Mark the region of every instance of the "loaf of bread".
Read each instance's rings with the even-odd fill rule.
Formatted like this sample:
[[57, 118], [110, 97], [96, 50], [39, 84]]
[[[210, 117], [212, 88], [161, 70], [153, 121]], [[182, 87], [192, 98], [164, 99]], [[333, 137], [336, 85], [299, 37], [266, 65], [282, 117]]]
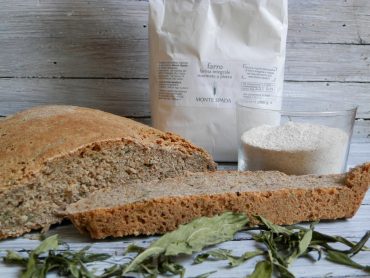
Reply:
[[177, 176], [187, 171], [195, 172], [200, 171], [215, 170], [216, 166], [211, 157], [203, 150], [191, 144], [182, 138], [170, 133], [165, 133], [129, 119], [92, 109], [69, 106], [43, 106], [21, 112], [0, 121], [0, 238], [18, 236], [33, 229], [45, 228], [63, 219], [55, 213], [65, 209], [66, 204], [74, 202], [95, 190], [102, 188], [108, 188], [134, 181], [145, 181]]
[[202, 216], [212, 216], [227, 211], [244, 212], [253, 220], [253, 215], [260, 215], [277, 224], [291, 224], [303, 221], [310, 221], [324, 219], [332, 219], [352, 217], [358, 209], [370, 183], [370, 163], [358, 167], [346, 174], [319, 176], [310, 175], [300, 176], [289, 176], [280, 172], [272, 171], [242, 172], [220, 171], [205, 173], [190, 173], [182, 177], [172, 178], [159, 181], [144, 182], [133, 186], [124, 185], [114, 189], [97, 191], [88, 197], [68, 206], [65, 213], [79, 231], [89, 233], [92, 238], [99, 239], [110, 236], [117, 237], [131, 235], [143, 235], [159, 234], [176, 229], [180, 224], [189, 223], [192, 219]]

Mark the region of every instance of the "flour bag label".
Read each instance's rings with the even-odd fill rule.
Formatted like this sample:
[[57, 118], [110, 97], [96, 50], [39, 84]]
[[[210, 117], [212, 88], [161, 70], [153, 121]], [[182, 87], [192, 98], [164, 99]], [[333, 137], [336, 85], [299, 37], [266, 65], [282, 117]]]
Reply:
[[237, 161], [237, 141], [235, 106], [237, 101], [248, 102], [259, 107], [266, 105], [258, 101], [259, 97], [282, 96], [287, 27], [287, 0], [281, 0], [167, 0], [150, 0], [149, 24], [150, 68], [150, 95], [153, 126], [161, 130], [174, 132], [186, 138], [210, 152], [216, 161]]

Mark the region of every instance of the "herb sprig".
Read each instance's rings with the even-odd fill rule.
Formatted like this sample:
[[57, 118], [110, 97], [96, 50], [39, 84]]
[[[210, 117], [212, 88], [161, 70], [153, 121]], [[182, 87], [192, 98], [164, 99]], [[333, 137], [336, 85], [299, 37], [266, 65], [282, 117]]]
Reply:
[[99, 261], [103, 261], [111, 257], [111, 255], [103, 253], [94, 254], [92, 253], [88, 253], [89, 245], [77, 252], [69, 251], [70, 250], [59, 252], [54, 251], [61, 245], [64, 244], [59, 240], [58, 235], [54, 235], [47, 238], [34, 250], [28, 253], [28, 257], [23, 257], [19, 252], [9, 251], [8, 249], [6, 257], [4, 257], [4, 262], [11, 264], [16, 264], [24, 267], [25, 268], [20, 277], [23, 278], [41, 278], [46, 277], [47, 273], [54, 271], [63, 276], [80, 278], [81, 277], [92, 278], [96, 277], [93, 272], [88, 269], [86, 265], [88, 263]]
[[[229, 268], [236, 267], [255, 257], [263, 258], [258, 261], [253, 272], [248, 277], [262, 277], [271, 278], [274, 272], [281, 277], [293, 278], [294, 276], [288, 269], [299, 257], [308, 257], [312, 252], [318, 254], [317, 260], [324, 256], [328, 261], [362, 270], [370, 273], [370, 266], [359, 264], [351, 258], [362, 251], [370, 251], [365, 245], [370, 237], [370, 230], [365, 234], [359, 242], [352, 242], [341, 236], [331, 236], [315, 231], [315, 222], [308, 228], [296, 225], [282, 227], [274, 224], [260, 216], [256, 217], [260, 224], [259, 228], [247, 226], [248, 220], [246, 215], [228, 212], [221, 215], [209, 218], [203, 217], [197, 219], [186, 225], [182, 225], [176, 230], [166, 234], [154, 242], [147, 248], [131, 245], [126, 249], [126, 253], [137, 253], [136, 257], [129, 263], [113, 264], [99, 275], [89, 269], [87, 264], [93, 262], [104, 261], [110, 258], [109, 254], [96, 254], [88, 252], [89, 246], [77, 251], [56, 251], [62, 243], [56, 235], [47, 238], [35, 249], [28, 253], [28, 258], [18, 252], [8, 251], [4, 259], [5, 263], [21, 265], [24, 269], [21, 276], [23, 278], [45, 277], [48, 272], [55, 271], [59, 274], [67, 277], [90, 278], [126, 277], [128, 273], [134, 272], [142, 274], [146, 277], [157, 277], [159, 274], [185, 276], [185, 268], [175, 260], [180, 255], [191, 255], [207, 247], [232, 239], [236, 232], [241, 232], [251, 234], [253, 239], [259, 243], [257, 250], [250, 250], [239, 256], [234, 255], [231, 250], [223, 249], [214, 249], [198, 254], [195, 258], [193, 263], [198, 264], [208, 261], [227, 260]], [[217, 271], [209, 271], [196, 277], [203, 278], [211, 275]], [[338, 243], [344, 245], [346, 249], [338, 249], [331, 246]]]
[[[348, 240], [340, 236], [332, 236], [321, 233], [314, 230], [316, 222], [312, 224], [309, 228], [302, 227], [297, 225], [283, 227], [272, 223], [266, 219], [260, 216], [255, 217], [261, 223], [257, 230], [254, 226], [243, 229], [244, 232], [252, 233], [253, 239], [266, 247], [255, 251], [248, 252], [239, 257], [232, 255], [230, 250], [220, 249], [213, 250], [200, 254], [195, 258], [194, 263], [200, 263], [209, 260], [229, 260], [229, 268], [240, 265], [232, 263], [235, 259], [239, 261], [244, 258], [243, 262], [253, 257], [262, 255], [264, 259], [256, 264], [255, 271], [248, 277], [272, 277], [272, 273], [275, 272], [281, 277], [294, 278], [294, 276], [288, 269], [299, 257], [308, 257], [310, 252], [317, 252], [318, 256], [317, 260], [320, 260], [323, 254], [326, 254], [326, 259], [334, 263], [345, 265], [368, 272], [370, 272], [370, 266], [363, 266], [350, 259], [360, 251], [370, 251], [365, 245], [370, 237], [370, 230], [365, 234], [359, 242], [355, 243]], [[339, 243], [348, 248], [343, 250], [337, 249], [330, 245], [334, 243]], [[254, 254], [250, 257], [246, 256], [247, 253]]]

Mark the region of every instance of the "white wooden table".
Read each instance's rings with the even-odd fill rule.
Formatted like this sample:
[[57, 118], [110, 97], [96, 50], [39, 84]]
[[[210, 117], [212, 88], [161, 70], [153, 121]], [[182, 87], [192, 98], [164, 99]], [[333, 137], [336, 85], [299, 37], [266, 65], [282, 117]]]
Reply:
[[[111, 261], [118, 263], [124, 263], [123, 253], [126, 247], [132, 243], [143, 246], [147, 246], [158, 237], [135, 237], [94, 241], [90, 239], [87, 235], [81, 235], [75, 230], [71, 224], [65, 224], [52, 228], [46, 235], [59, 234], [62, 240], [68, 243], [72, 250], [79, 250], [87, 245], [91, 245], [91, 252], [105, 253], [109, 253], [113, 255]], [[340, 235], [346, 237], [351, 240], [358, 241], [370, 227], [370, 191], [369, 191], [356, 215], [351, 219], [347, 220], [331, 221], [321, 223], [317, 225], [317, 230], [332, 235]], [[368, 273], [348, 267], [334, 264], [323, 259], [317, 262], [313, 262], [307, 259], [299, 259], [291, 268], [292, 273], [299, 277], [370, 277]], [[209, 271], [218, 270], [209, 277], [245, 277], [253, 271], [255, 263], [259, 259], [250, 261], [236, 268], [228, 269], [226, 261], [208, 262], [197, 265], [192, 265], [192, 257], [183, 257], [180, 262], [186, 267], [186, 272], [185, 277], [192, 277]], [[19, 238], [0, 241], [0, 257], [6, 255], [5, 250], [10, 250], [33, 249], [40, 243], [37, 239], [37, 233], [32, 233]], [[234, 240], [223, 243], [217, 247], [233, 250], [235, 254], [239, 255], [246, 251], [255, 249], [255, 242], [249, 238], [244, 234], [237, 234]], [[355, 143], [351, 145], [351, 150], [348, 164], [351, 166], [359, 164], [370, 160], [370, 143]], [[5, 265], [1, 260], [0, 265], [0, 278], [6, 278], [19, 277], [21, 268]], [[355, 256], [355, 260], [362, 264], [370, 265], [370, 252], [361, 252]], [[110, 265], [100, 263], [91, 266], [101, 269]], [[53, 274], [49, 277], [58, 277]], [[228, 166], [225, 168], [231, 168], [234, 166]], [[370, 246], [370, 242], [366, 245]]]

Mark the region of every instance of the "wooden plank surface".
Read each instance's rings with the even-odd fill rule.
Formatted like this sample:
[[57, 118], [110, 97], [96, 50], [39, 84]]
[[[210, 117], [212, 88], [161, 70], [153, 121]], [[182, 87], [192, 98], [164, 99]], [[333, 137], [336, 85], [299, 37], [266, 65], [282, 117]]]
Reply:
[[[145, 247], [159, 237], [128, 237], [116, 239], [98, 240], [91, 240], [85, 235], [80, 234], [69, 224], [56, 226], [50, 230], [47, 235], [59, 234], [62, 240], [68, 243], [72, 250], [79, 250], [87, 245], [91, 245], [91, 252], [102, 252], [114, 255], [112, 262], [119, 263], [123, 263], [128, 257], [123, 255], [125, 248], [132, 243]], [[370, 192], [368, 192], [359, 210], [352, 219], [332, 221], [325, 221], [317, 225], [316, 230], [332, 235], [339, 235], [358, 241], [369, 228], [370, 218]], [[324, 259], [316, 262], [306, 259], [298, 259], [290, 269], [297, 277], [302, 278], [336, 277], [338, 278], [351, 277], [369, 277], [369, 275], [363, 271], [331, 263]], [[186, 277], [193, 277], [202, 273], [217, 269], [217, 272], [209, 277], [214, 278], [218, 278], [231, 277], [235, 278], [244, 277], [252, 272], [255, 264], [258, 259], [253, 260], [238, 267], [230, 269], [227, 268], [227, 263], [223, 261], [219, 262], [209, 262], [198, 265], [191, 265], [194, 257], [183, 257], [180, 261], [186, 268]], [[39, 243], [37, 239], [37, 233], [32, 233], [19, 238], [0, 241], [0, 257], [5, 255], [5, 250], [30, 250], [36, 247]], [[223, 243], [217, 246], [218, 247], [233, 250], [234, 254], [239, 255], [246, 251], [250, 251], [255, 249], [255, 242], [251, 239], [249, 235], [238, 233], [234, 240]], [[349, 165], [354, 166], [365, 159], [369, 160], [370, 156], [370, 143], [365, 144], [352, 144], [349, 160]], [[0, 277], [14, 278], [18, 276], [20, 272], [20, 268], [16, 267], [9, 267], [0, 260]], [[354, 257], [354, 260], [363, 264], [369, 264], [369, 252], [361, 252]], [[98, 263], [89, 266], [94, 268], [101, 269], [110, 265]], [[50, 275], [47, 277], [58, 277], [55, 275]]]
[[47, 78], [43, 79], [35, 78], [0, 78], [0, 115], [6, 116], [13, 113], [33, 106], [45, 104], [63, 104], [85, 106], [99, 109], [116, 114], [133, 117], [150, 117], [148, 86], [146, 79], [142, 80], [132, 79], [125, 80], [117, 79], [51, 79]]
[[[0, 93], [1, 97], [0, 108], [0, 115], [8, 115], [16, 111], [32, 106], [42, 104], [60, 103], [80, 105], [86, 105], [106, 111], [127, 116], [150, 116], [148, 79], [65, 79], [33, 78], [2, 78], [0, 81]], [[320, 99], [340, 102], [344, 101], [359, 106], [357, 118], [370, 118], [370, 83], [314, 82], [294, 82], [286, 81], [284, 87], [284, 91], [286, 95], [300, 97], [314, 97]], [[1, 106], [1, 102], [9, 104], [9, 106]]]
[[[65, 37], [78, 39], [85, 38], [96, 38], [147, 39], [147, 21], [148, 1], [134, 0], [106, 0], [102, 1], [96, 0], [60, 1], [52, 0], [15, 0], [9, 1], [2, 0], [0, 15], [1, 22], [0, 33], [0, 38], [65, 38]], [[324, 43], [347, 43], [357, 44], [370, 43], [370, 21], [369, 16], [370, 2], [366, 0], [304, 0], [289, 1], [289, 29], [288, 42]]]
[[[110, 39], [90, 38], [77, 40], [73, 38], [6, 38], [0, 40], [0, 76], [5, 77], [80, 78], [148, 78], [148, 44], [147, 40], [132, 39], [128, 40], [114, 38]], [[336, 44], [320, 44], [288, 43], [285, 73], [285, 79], [291, 81], [326, 81], [349, 82], [370, 82], [370, 46], [366, 45]]]
[[370, 41], [370, 20], [369, 16], [370, 4], [369, 0], [318, 0], [296, 1], [289, 1], [289, 26], [288, 41], [293, 42], [321, 43], [340, 44], [344, 43], [349, 44], [368, 44]]
[[[0, 115], [5, 116], [13, 113], [33, 106], [45, 104], [62, 104], [86, 106], [125, 116], [131, 117], [150, 118], [150, 111], [148, 81], [147, 79], [76, 79], [22, 78], [0, 78]], [[370, 83], [351, 83], [329, 82], [293, 82], [285, 81], [285, 94], [291, 96], [312, 97], [337, 101], [345, 101], [359, 106], [357, 117], [359, 119], [356, 123], [354, 131], [354, 141], [370, 141], [370, 120], [361, 120], [364, 118], [370, 118]]]

